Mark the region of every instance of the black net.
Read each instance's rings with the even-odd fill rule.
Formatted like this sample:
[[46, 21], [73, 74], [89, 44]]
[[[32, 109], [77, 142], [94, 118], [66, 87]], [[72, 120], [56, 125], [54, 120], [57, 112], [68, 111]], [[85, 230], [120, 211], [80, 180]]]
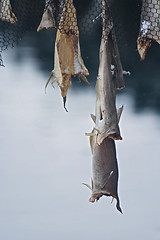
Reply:
[[142, 60], [144, 60], [148, 49], [151, 45], [152, 41], [156, 41], [156, 42], [160, 43], [160, 21], [159, 23], [160, 15], [160, 0], [143, 0], [142, 3], [141, 19], [140, 26], [140, 31], [139, 36], [137, 40], [137, 44], [138, 50]]
[[38, 26], [41, 31], [41, 26], [39, 26], [43, 14], [44, 20], [44, 25], [47, 21], [48, 26], [42, 26], [42, 27], [59, 29], [61, 33], [79, 35], [80, 31], [82, 36], [89, 36], [91, 32], [96, 32], [99, 27], [100, 27], [101, 23], [102, 9], [101, 0], [87, 0], [89, 1], [81, 0], [33, 0], [35, 1], [27, 0], [0, 0], [0, 66], [3, 66], [2, 55], [1, 57], [2, 52], [10, 47], [14, 47], [24, 35], [26, 32], [31, 30], [36, 31]]
[[[98, 21], [100, 24], [101, 18], [102, 8], [101, 4], [101, 0], [90, 0], [86, 1], [82, 0], [46, 0], [46, 3], [44, 11], [44, 15], [43, 20], [48, 20], [48, 24], [47, 28], [55, 28], [59, 29], [62, 33], [72, 34], [76, 34], [78, 33], [77, 24], [77, 19], [78, 21], [78, 26], [79, 30], [82, 34], [86, 34], [89, 35], [89, 33], [96, 30], [97, 25]], [[44, 22], [43, 28], [44, 27], [46, 27]]]
[[4, 65], [3, 64], [2, 57], [1, 55], [4, 50], [8, 49], [8, 47], [14, 47], [24, 35], [27, 31], [36, 30], [44, 10], [45, 2], [44, 0], [36, 0], [32, 1], [20, 0], [22, 1], [16, 0], [0, 0], [0, 66]]
[[143, 0], [141, 16], [141, 23], [140, 30], [140, 34], [143, 38], [147, 38], [146, 37], [152, 40], [159, 41], [160, 41], [160, 0]]
[[[28, 31], [34, 30], [35, 32], [44, 28], [52, 28], [59, 29], [61, 33], [77, 35], [80, 33], [81, 39], [85, 37], [92, 36], [92, 33], [96, 34], [101, 38], [102, 22], [102, 18], [107, 21], [107, 25], [106, 36], [107, 37], [113, 25], [113, 23], [110, 12], [108, 14], [106, 19], [104, 19], [104, 14], [102, 11], [102, 0], [20, 0], [0, 0], [0, 66], [3, 65], [1, 53], [9, 47], [14, 47], [24, 35]], [[108, 2], [112, 3], [112, 1], [106, 1], [108, 5]], [[43, 27], [41, 24], [43, 18]]]

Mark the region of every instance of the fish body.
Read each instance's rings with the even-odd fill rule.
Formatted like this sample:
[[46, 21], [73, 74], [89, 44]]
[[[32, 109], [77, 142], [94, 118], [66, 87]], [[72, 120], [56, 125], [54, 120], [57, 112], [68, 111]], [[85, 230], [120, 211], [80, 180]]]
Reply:
[[122, 139], [119, 128], [118, 123], [117, 113], [116, 106], [116, 89], [120, 89], [124, 88], [123, 71], [121, 63], [115, 35], [114, 30], [113, 21], [111, 15], [109, 6], [107, 2], [103, 0], [102, 3], [102, 9], [103, 27], [101, 43], [100, 50], [100, 61], [98, 74], [96, 88], [97, 92], [96, 113], [96, 121], [95, 128], [97, 131], [96, 143], [99, 145], [102, 144], [103, 140], [108, 137], [114, 140], [120, 140]]
[[[90, 134], [86, 134], [90, 136], [90, 144], [92, 155], [92, 171], [93, 175], [92, 182], [91, 186], [85, 184], [92, 192], [89, 202], [94, 202], [104, 195], [107, 196], [111, 196], [117, 200], [116, 208], [122, 213], [122, 212], [118, 195], [118, 166], [117, 162], [116, 153], [115, 140], [122, 139], [120, 134], [120, 130], [118, 126], [123, 107], [117, 111], [115, 106], [116, 100], [116, 89], [124, 87], [123, 76], [122, 70], [121, 63], [117, 63], [120, 61], [119, 54], [117, 56], [117, 60], [115, 54], [113, 53], [117, 53], [118, 49], [116, 46], [116, 42], [113, 38], [113, 24], [110, 13], [109, 6], [106, 0], [102, 0], [103, 16], [103, 29], [100, 50], [100, 61], [98, 74], [96, 88], [97, 93], [95, 115], [92, 114], [91, 117], [95, 125], [95, 126]], [[114, 64], [114, 70], [113, 67], [113, 62]]]
[[83, 62], [81, 55], [79, 40], [79, 32], [77, 23], [76, 10], [73, 4], [73, 0], [61, 1], [59, 0], [59, 9], [60, 11], [58, 15], [60, 17], [59, 20], [56, 14], [54, 2], [50, 5], [48, 5], [45, 11], [40, 24], [37, 31], [41, 30], [44, 28], [54, 28], [56, 25], [57, 31], [55, 44], [54, 63], [54, 69], [51, 74], [47, 82], [46, 88], [53, 75], [53, 79], [52, 83], [57, 82], [61, 90], [61, 94], [64, 100], [64, 105], [65, 107], [66, 98], [68, 90], [72, 83], [71, 82], [72, 78], [78, 76], [82, 78], [88, 85], [89, 83], [86, 77], [89, 73]]
[[100, 54], [100, 63], [97, 81], [97, 86], [96, 86], [98, 102], [98, 107], [96, 107], [98, 112], [99, 117], [96, 117], [96, 124], [95, 128], [98, 129], [97, 136], [97, 144], [101, 144], [106, 137], [109, 137], [116, 140], [118, 139], [122, 140], [120, 133], [119, 127], [118, 124], [117, 113], [115, 104], [116, 98], [116, 84], [114, 80], [113, 81], [113, 76], [111, 72], [111, 54], [109, 46], [110, 37], [109, 37], [107, 42], [103, 37], [101, 41]]
[[81, 57], [79, 41], [79, 37], [77, 35], [61, 33], [59, 29], [57, 32], [55, 48], [54, 68], [53, 72], [54, 82], [55, 80], [58, 84], [61, 90], [61, 94], [63, 98], [65, 98], [67, 94], [68, 90], [71, 85], [71, 79], [76, 76], [81, 76], [81, 74], [85, 75], [89, 75], [88, 71], [84, 65], [83, 61]]
[[117, 190], [118, 188], [118, 166], [117, 162], [115, 144], [114, 140], [109, 138], [105, 138], [101, 145], [94, 144], [93, 149], [92, 167], [93, 177], [92, 181], [93, 181], [92, 189], [92, 193], [90, 198], [89, 200], [90, 202], [94, 202], [104, 195], [106, 196], [110, 196], [116, 199], [117, 201], [117, 208], [122, 214], [121, 206], [120, 208], [120, 203]]
[[11, 5], [10, 0], [0, 0], [0, 20], [3, 21], [9, 22], [13, 24], [14, 24], [18, 21], [15, 15], [12, 11], [12, 9]]

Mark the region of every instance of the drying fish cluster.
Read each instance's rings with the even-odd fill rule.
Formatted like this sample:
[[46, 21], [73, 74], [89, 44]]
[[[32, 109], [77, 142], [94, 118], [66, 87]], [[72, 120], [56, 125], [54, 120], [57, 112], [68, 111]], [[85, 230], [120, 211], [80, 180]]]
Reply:
[[[126, 72], [123, 70], [118, 49], [111, 12], [109, 7], [108, 0], [101, 0], [101, 13], [97, 17], [102, 17], [102, 34], [99, 55], [99, 69], [97, 78], [96, 89], [97, 94], [95, 110], [95, 114], [90, 114], [94, 124], [92, 132], [86, 134], [90, 139], [90, 144], [92, 156], [92, 172], [91, 185], [85, 184], [91, 191], [90, 202], [94, 202], [103, 196], [109, 196], [117, 200], [116, 207], [122, 214], [118, 192], [118, 166], [116, 154], [116, 146], [115, 142], [122, 139], [119, 123], [123, 108], [116, 109], [116, 94], [117, 90], [122, 90], [125, 86], [123, 76]], [[47, 30], [55, 28], [56, 34], [54, 57], [54, 67], [46, 84], [46, 88], [51, 80], [52, 86], [56, 81], [59, 86], [64, 103], [64, 107], [67, 111], [65, 104], [68, 91], [72, 83], [72, 79], [77, 76], [83, 79], [89, 86], [87, 78], [89, 73], [83, 61], [81, 54], [79, 38], [79, 31], [76, 10], [72, 0], [45, 0], [45, 7], [40, 24], [37, 30], [38, 32], [45, 28]], [[138, 50], [142, 60], [144, 60], [148, 49], [153, 41], [160, 43], [160, 26], [159, 22], [160, 16], [160, 0], [142, 0], [142, 7], [140, 31], [137, 41]], [[13, 12], [10, 0], [0, 0], [0, 23], [5, 22], [15, 24], [19, 21]]]
[[[86, 134], [90, 136], [90, 143], [92, 154], [92, 161], [93, 171], [92, 186], [85, 184], [87, 186], [91, 189], [92, 193], [91, 197], [88, 201], [93, 202], [104, 195], [111, 196], [117, 200], [117, 209], [121, 212], [120, 204], [118, 194], [118, 166], [116, 156], [115, 140], [122, 140], [118, 123], [122, 112], [122, 107], [117, 113], [116, 106], [116, 90], [124, 88], [123, 71], [118, 50], [114, 29], [109, 7], [107, 1], [102, 0], [102, 11], [103, 27], [100, 51], [100, 63], [96, 87], [97, 91], [96, 110], [95, 115], [91, 115], [95, 125], [91, 134]], [[89, 74], [87, 69], [84, 64], [81, 56], [79, 40], [79, 32], [77, 23], [76, 10], [73, 4], [73, 0], [68, 0], [59, 5], [61, 12], [61, 18], [57, 21], [55, 13], [56, 6], [53, 1], [46, 2], [46, 7], [40, 24], [37, 31], [44, 29], [57, 28], [57, 32], [55, 44], [54, 69], [51, 73], [46, 85], [47, 86], [52, 76], [54, 81], [51, 83], [57, 82], [61, 90], [61, 94], [64, 100], [64, 104], [65, 106], [66, 96], [71, 83], [71, 79], [77, 75], [81, 77], [85, 82], [89, 84], [85, 76]]]
[[[85, 81], [88, 83], [86, 76], [89, 74], [81, 58], [79, 42], [79, 33], [76, 16], [76, 10], [73, 4], [73, 1], [65, 0], [35, 0], [29, 3], [29, 8], [27, 8], [28, 4], [28, 0], [0, 0], [0, 66], [4, 65], [3, 64], [1, 53], [10, 46], [14, 46], [17, 42], [17, 38], [22, 38], [22, 25], [24, 30], [24, 26], [26, 23], [26, 19], [20, 19], [16, 16], [17, 14], [21, 16], [27, 15], [27, 12], [34, 12], [33, 21], [35, 15], [38, 15], [37, 12], [44, 12], [42, 20], [38, 30], [39, 31], [44, 28], [48, 29], [53, 28], [57, 29], [57, 36], [55, 50], [55, 62], [59, 61], [60, 62], [54, 65], [58, 65], [59, 69], [58, 73], [53, 70], [50, 77], [58, 83], [61, 89], [62, 96], [66, 101], [67, 89], [71, 84], [71, 79], [78, 75]], [[160, 25], [159, 21], [160, 17], [160, 0], [142, 0], [142, 5], [139, 35], [137, 39], [137, 48], [142, 60], [144, 60], [147, 52], [153, 42], [156, 42], [160, 44]], [[87, 27], [87, 32], [91, 27], [93, 31], [97, 19], [99, 19], [101, 15], [101, 0], [90, 1], [89, 10], [84, 12], [84, 14], [79, 25], [84, 25], [85, 32]], [[61, 51], [65, 49], [67, 54], [71, 53], [68, 60], [67, 67], [63, 66], [64, 60], [61, 64]], [[65, 46], [62, 50], [61, 43], [65, 38], [67, 48]], [[64, 79], [67, 79], [66, 86], [63, 86]], [[71, 62], [73, 61], [75, 66], [71, 68]], [[38, 7], [36, 9], [34, 5], [38, 3]], [[18, 1], [21, 6], [17, 8]], [[11, 26], [7, 25], [4, 23], [11, 23]], [[72, 54], [76, 51], [76, 55]], [[15, 8], [17, 13], [15, 15]], [[43, 9], [45, 4], [45, 10]], [[14, 27], [16, 24], [16, 30]]]

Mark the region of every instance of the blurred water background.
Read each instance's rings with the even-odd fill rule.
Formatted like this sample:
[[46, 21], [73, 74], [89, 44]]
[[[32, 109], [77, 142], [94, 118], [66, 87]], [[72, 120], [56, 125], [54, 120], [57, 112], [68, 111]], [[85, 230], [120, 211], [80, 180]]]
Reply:
[[115, 202], [111, 203], [111, 199], [104, 197], [94, 204], [87, 202], [90, 195], [89, 190], [83, 186], [82, 182], [90, 183], [91, 174], [91, 154], [89, 144], [89, 139], [85, 136], [85, 132], [91, 132], [93, 125], [89, 114], [94, 112], [96, 94], [94, 89], [98, 67], [98, 54], [100, 38], [99, 32], [93, 33], [86, 38], [81, 36], [82, 55], [90, 73], [89, 81], [92, 83], [90, 88], [77, 79], [73, 79], [73, 84], [68, 93], [67, 106], [69, 113], [64, 111], [59, 89], [49, 86], [45, 95], [44, 87], [53, 67], [53, 55], [55, 35], [54, 31], [37, 33], [32, 30], [27, 33], [17, 47], [4, 52], [3, 59], [6, 67], [0, 67], [0, 240], [44, 240], [101, 239], [135, 239], [156, 240], [160, 239], [160, 223], [159, 219], [160, 211], [159, 205], [160, 199], [159, 183], [160, 179], [159, 147], [160, 143], [159, 137], [160, 131], [160, 70], [159, 66], [160, 60], [160, 47], [156, 43], [151, 47], [144, 62], [140, 61], [136, 48], [136, 40], [139, 29], [139, 1], [134, 1], [137, 7], [134, 12], [133, 1], [129, 1], [130, 6], [119, 4], [118, 9], [122, 16], [120, 21], [115, 17], [119, 46], [124, 69], [131, 72], [131, 76], [125, 77], [126, 88], [117, 95], [117, 107], [125, 105], [120, 124], [123, 140], [116, 143], [119, 168], [119, 194], [124, 215], [122, 215], [115, 209]]

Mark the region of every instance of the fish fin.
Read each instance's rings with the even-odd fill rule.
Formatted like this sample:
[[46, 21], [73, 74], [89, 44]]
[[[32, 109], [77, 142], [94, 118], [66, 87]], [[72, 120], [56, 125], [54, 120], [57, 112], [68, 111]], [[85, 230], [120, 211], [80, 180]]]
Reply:
[[117, 199], [116, 197], [117, 201], [116, 207], [118, 211], [122, 214], [123, 214], [122, 210], [120, 206], [120, 202], [118, 197]]
[[84, 74], [81, 74], [79, 75], [84, 82], [90, 86], [90, 84], [88, 80], [87, 79]]
[[92, 131], [91, 133], [85, 133], [85, 136], [93, 137], [96, 136], [96, 133]]
[[92, 191], [92, 187], [89, 185], [85, 183], [81, 183], [88, 188]]
[[42, 29], [47, 28], [45, 29], [55, 28], [55, 25], [53, 20], [54, 20], [52, 16], [50, 11], [49, 10], [48, 8], [44, 13], [42, 17], [42, 19], [38, 28], [37, 27], [37, 32], [41, 31]]
[[91, 118], [92, 119], [95, 124], [96, 122], [96, 116], [92, 114], [90, 114]]
[[52, 71], [49, 77], [45, 86], [45, 92], [46, 90], [46, 89], [54, 73], [52, 72], [54, 71]]
[[93, 180], [91, 176], [91, 186], [93, 192]]
[[114, 199], [114, 197], [112, 197], [111, 204], [113, 203]]
[[68, 111], [66, 107], [66, 96], [63, 98], [64, 108], [66, 111], [67, 113]]
[[118, 123], [120, 121], [121, 115], [123, 111], [124, 106], [122, 104], [122, 108], [121, 106], [117, 111], [117, 113]]
[[103, 182], [104, 182], [100, 187], [102, 190], [104, 188], [110, 178], [113, 174], [113, 171], [112, 171], [108, 173], [107, 173]]
[[139, 54], [140, 54], [141, 60], [145, 60], [146, 55], [147, 51], [151, 46], [152, 40], [147, 38], [148, 37], [143, 37], [142, 38], [141, 33], [137, 40], [137, 46]]

